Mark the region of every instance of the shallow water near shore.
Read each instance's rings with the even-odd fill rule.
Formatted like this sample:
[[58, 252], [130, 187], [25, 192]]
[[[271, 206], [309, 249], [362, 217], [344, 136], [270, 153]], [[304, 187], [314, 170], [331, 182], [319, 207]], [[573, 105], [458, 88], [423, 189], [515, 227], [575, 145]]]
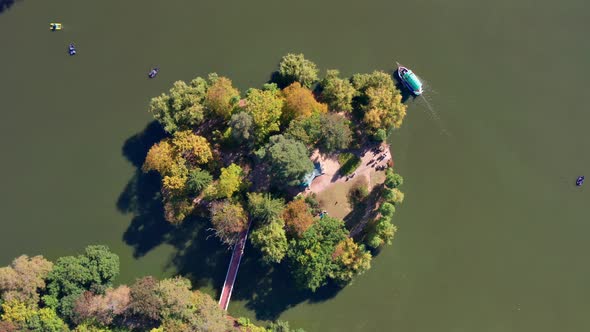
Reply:
[[[217, 297], [231, 253], [221, 246], [199, 222], [189, 222], [178, 230], [163, 223], [157, 197], [158, 179], [136, 171], [148, 146], [163, 136], [146, 111], [149, 99], [168, 89], [174, 81], [214, 72], [230, 77], [241, 90], [266, 83], [282, 55], [288, 52], [302, 52], [323, 70], [337, 68], [345, 76], [379, 69], [393, 71], [396, 59], [425, 79], [433, 92], [425, 95], [451, 136], [442, 135], [440, 127], [418, 99], [410, 102], [404, 125], [390, 137], [396, 169], [404, 176], [405, 203], [396, 212], [395, 221], [399, 228], [393, 246], [384, 248], [372, 263], [372, 269], [344, 290], [327, 288], [314, 295], [295, 291], [284, 269], [262, 269], [252, 248], [247, 247], [229, 309], [230, 315], [261, 319], [285, 319], [309, 332], [323, 331], [574, 332], [590, 330], [589, 263], [588, 187], [575, 188], [575, 178], [590, 171], [587, 106], [579, 101], [590, 75], [589, 2], [581, 0], [506, 0], [479, 3], [467, 0], [369, 1], [300, 1], [295, 4], [273, 1], [125, 1], [21, 0], [0, 11], [0, 95], [0, 151], [5, 152], [0, 168], [3, 179], [0, 189], [0, 266], [21, 254], [43, 254], [52, 259], [77, 252], [92, 243], [107, 243], [121, 258], [121, 283], [143, 275], [169, 276], [179, 272], [190, 277], [197, 286]], [[49, 32], [48, 22], [63, 22], [64, 31]], [[161, 67], [157, 78], [148, 81], [146, 74], [154, 66]], [[77, 56], [67, 56], [67, 44], [75, 42]]]

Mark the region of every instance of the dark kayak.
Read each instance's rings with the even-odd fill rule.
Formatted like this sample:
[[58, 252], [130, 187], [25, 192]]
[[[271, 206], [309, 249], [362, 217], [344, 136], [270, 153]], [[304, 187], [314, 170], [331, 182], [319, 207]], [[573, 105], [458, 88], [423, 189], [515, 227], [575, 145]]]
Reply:
[[158, 73], [159, 69], [160, 68], [156, 67], [154, 68], [149, 72], [148, 77], [151, 78], [155, 78]]
[[76, 54], [76, 50], [74, 45], [75, 44], [71, 43], [68, 48], [69, 55], [74, 55]]
[[582, 186], [582, 185], [584, 181], [584, 176], [581, 176], [577, 178], [576, 182], [576, 186]]

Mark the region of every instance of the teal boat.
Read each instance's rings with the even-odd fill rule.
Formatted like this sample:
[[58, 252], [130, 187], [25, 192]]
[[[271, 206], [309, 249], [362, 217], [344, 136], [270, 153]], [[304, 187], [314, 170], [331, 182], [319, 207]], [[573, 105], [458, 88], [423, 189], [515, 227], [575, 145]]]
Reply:
[[403, 84], [415, 95], [421, 95], [423, 91], [422, 87], [422, 83], [416, 75], [409, 69], [403, 66], [398, 63], [398, 75]]

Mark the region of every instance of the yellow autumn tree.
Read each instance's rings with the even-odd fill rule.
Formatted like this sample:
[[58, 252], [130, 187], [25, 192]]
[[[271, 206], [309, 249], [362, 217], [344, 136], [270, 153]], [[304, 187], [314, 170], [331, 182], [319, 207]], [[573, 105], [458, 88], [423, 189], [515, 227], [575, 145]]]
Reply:
[[225, 119], [229, 119], [233, 109], [239, 99], [240, 95], [238, 90], [232, 86], [232, 81], [225, 77], [218, 77], [214, 74], [210, 75], [211, 84], [207, 91], [205, 102], [208, 109], [213, 113]]
[[171, 145], [168, 140], [164, 140], [160, 142], [153, 145], [148, 152], [144, 163], [141, 169], [145, 172], [148, 172], [154, 170], [162, 174], [167, 174], [171, 168], [176, 162], [174, 156], [174, 152]]
[[211, 148], [206, 138], [198, 135], [189, 130], [184, 131], [175, 132], [172, 142], [173, 147], [178, 154], [188, 161], [195, 164], [204, 164], [210, 161], [213, 157]]
[[402, 97], [396, 90], [386, 86], [380, 86], [376, 87], [368, 87], [365, 93], [368, 99], [368, 103], [365, 107], [364, 123], [372, 130], [375, 131], [379, 129], [386, 129], [392, 126], [399, 128], [401, 125], [406, 114], [407, 106], [401, 102]]
[[362, 245], [360, 247], [352, 238], [348, 237], [336, 245], [334, 252], [332, 256], [334, 260], [339, 268], [335, 269], [331, 277], [340, 282], [345, 284], [350, 282], [357, 275], [361, 274], [369, 269], [372, 256]]

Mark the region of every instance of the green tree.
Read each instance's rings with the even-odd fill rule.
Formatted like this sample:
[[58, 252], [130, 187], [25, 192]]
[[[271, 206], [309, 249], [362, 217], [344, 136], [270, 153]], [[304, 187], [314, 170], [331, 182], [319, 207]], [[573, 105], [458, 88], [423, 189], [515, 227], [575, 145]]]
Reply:
[[388, 202], [385, 202], [380, 206], [379, 211], [382, 215], [386, 217], [391, 218], [395, 212], [395, 206], [392, 204]]
[[45, 289], [45, 279], [52, 268], [54, 264], [40, 256], [29, 257], [24, 255], [15, 259], [10, 266], [0, 268], [0, 298], [4, 301], [16, 300], [30, 307], [36, 307], [39, 301], [39, 292]]
[[200, 124], [204, 119], [204, 108], [203, 104], [208, 86], [207, 82], [203, 78], [197, 77], [188, 84], [182, 81], [178, 81], [174, 83], [168, 94], [162, 94], [161, 96], [153, 98], [150, 103], [149, 111], [154, 117], [164, 128], [168, 133], [173, 133], [179, 130], [187, 129], [193, 126]]
[[385, 129], [381, 128], [379, 128], [375, 133], [373, 136], [373, 137], [376, 141], [381, 142], [386, 141], [387, 137], [387, 132]]
[[387, 202], [389, 202], [395, 204], [399, 204], [403, 203], [404, 197], [404, 193], [402, 192], [397, 188], [392, 188], [394, 189], [388, 188], [384, 188], [383, 191], [383, 199]]
[[314, 63], [304, 58], [304, 54], [293, 54], [289, 53], [282, 58], [279, 64], [279, 68], [278, 72], [284, 85], [288, 85], [293, 82], [299, 82], [303, 86], [309, 88], [318, 80], [318, 69]]
[[380, 71], [376, 71], [370, 74], [355, 74], [352, 78], [353, 85], [359, 92], [359, 101], [364, 114], [363, 121], [372, 134], [376, 134], [377, 130], [381, 129], [386, 130], [392, 126], [396, 127], [400, 127], [406, 114], [406, 106], [401, 101], [401, 93], [396, 87], [390, 75]]
[[231, 129], [231, 133], [234, 140], [239, 143], [247, 145], [252, 142], [253, 138], [254, 130], [254, 124], [252, 116], [244, 111], [242, 111], [231, 116], [231, 119], [229, 125]]
[[287, 185], [292, 186], [300, 185], [305, 175], [313, 171], [314, 166], [309, 157], [306, 147], [300, 142], [286, 138], [281, 135], [271, 137], [266, 156], [266, 158], [270, 165], [271, 171], [273, 175], [272, 179], [276, 186], [282, 186]]
[[299, 286], [315, 291], [319, 287], [323, 286], [339, 267], [333, 257], [336, 245], [347, 238], [347, 233], [342, 220], [326, 216], [320, 219], [302, 235], [300, 239], [292, 239], [290, 243], [287, 255], [295, 278]]
[[323, 114], [320, 119], [321, 136], [319, 143], [322, 149], [327, 152], [331, 152], [348, 148], [352, 141], [352, 132], [349, 127], [348, 120], [337, 114]]
[[301, 86], [300, 82], [295, 82], [285, 88], [282, 92], [285, 100], [282, 112], [284, 123], [289, 123], [291, 120], [299, 118], [305, 118], [317, 113], [322, 114], [327, 112], [327, 105], [317, 102], [313, 95], [312, 91], [307, 88]]
[[281, 219], [276, 219], [263, 225], [252, 232], [250, 239], [254, 247], [258, 248], [263, 254], [263, 260], [268, 263], [280, 263], [284, 257], [286, 253], [288, 245], [284, 227], [284, 221]]
[[392, 188], [396, 188], [402, 185], [403, 185], [403, 177], [400, 175], [394, 172], [393, 169], [389, 168], [386, 171], [386, 176], [385, 185], [388, 187]]
[[215, 230], [216, 234], [222, 242], [229, 245], [233, 245], [238, 239], [240, 233], [246, 230], [248, 223], [248, 219], [244, 210], [240, 204], [236, 203], [231, 203], [226, 201], [212, 203], [211, 208], [211, 221]]
[[48, 275], [46, 280], [47, 284], [47, 295], [43, 296], [43, 300], [48, 307], [53, 308], [57, 308], [59, 313], [64, 317], [70, 319], [73, 313], [73, 308], [75, 301], [84, 291], [89, 290], [98, 293], [102, 293], [107, 287], [111, 286], [113, 279], [119, 274], [119, 257], [108, 249], [108, 247], [100, 245], [87, 246], [84, 254], [77, 256], [68, 256], [59, 258], [55, 264], [52, 270]]
[[247, 193], [248, 201], [248, 210], [252, 218], [263, 223], [267, 223], [273, 220], [280, 218], [283, 212], [285, 207], [285, 203], [283, 199], [275, 199], [268, 193]]
[[322, 99], [326, 101], [330, 107], [331, 110], [340, 111], [345, 111], [349, 112], [352, 111], [352, 100], [356, 94], [356, 90], [352, 84], [348, 79], [343, 79], [339, 78], [339, 70], [328, 70], [326, 76], [322, 82]]
[[243, 109], [247, 113], [252, 117], [254, 125], [254, 135], [257, 143], [263, 143], [271, 133], [279, 131], [280, 120], [283, 106], [283, 100], [279, 92], [281, 91], [271, 90], [248, 89], [245, 102]]
[[367, 197], [368, 197], [369, 193], [368, 186], [368, 182], [366, 177], [362, 176], [363, 177], [359, 177], [351, 187], [350, 191], [348, 193], [348, 198], [352, 206], [353, 205], [357, 205], [364, 202]]
[[313, 146], [317, 143], [320, 138], [322, 134], [321, 121], [321, 115], [318, 113], [314, 113], [309, 117], [296, 119], [290, 122], [285, 135], [286, 138], [292, 139], [300, 141], [309, 147]]
[[189, 194], [193, 195], [197, 195], [203, 191], [212, 181], [212, 177], [210, 173], [204, 170], [197, 168], [189, 171], [186, 186]]
[[382, 217], [377, 220], [373, 229], [369, 234], [368, 239], [368, 244], [370, 247], [377, 248], [385, 243], [391, 244], [397, 230], [396, 226], [392, 224], [390, 218], [386, 217]]

